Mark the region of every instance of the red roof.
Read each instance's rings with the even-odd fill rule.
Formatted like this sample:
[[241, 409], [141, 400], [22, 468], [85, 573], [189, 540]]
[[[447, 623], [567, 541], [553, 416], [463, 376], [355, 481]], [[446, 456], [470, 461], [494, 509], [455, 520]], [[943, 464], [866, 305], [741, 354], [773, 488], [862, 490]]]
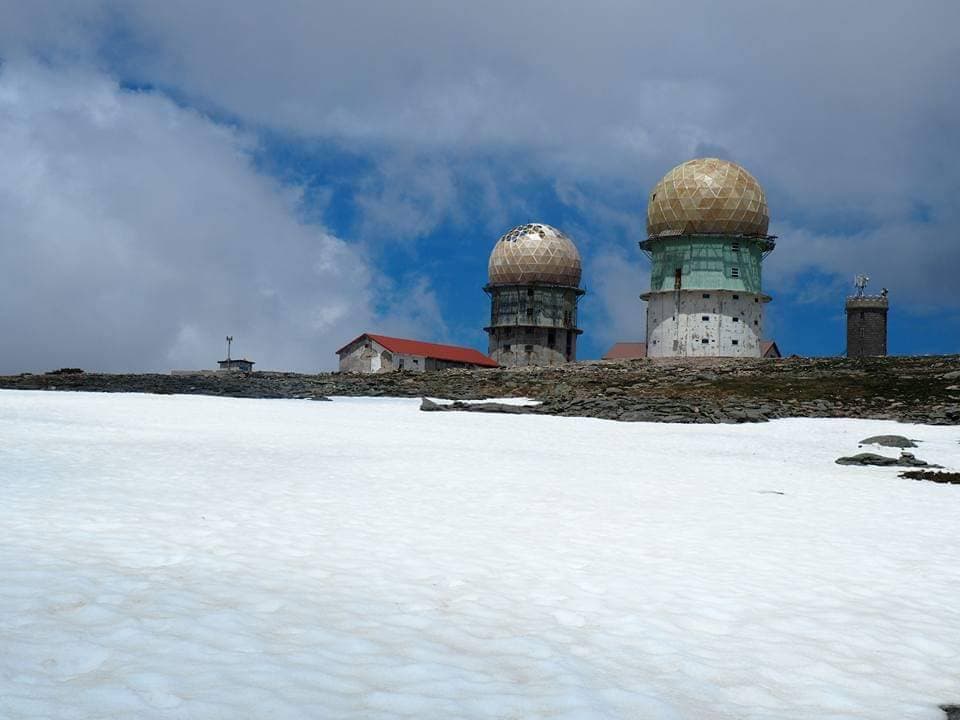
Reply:
[[612, 360], [640, 359], [647, 357], [647, 348], [645, 342], [617, 342], [601, 359]]
[[420, 356], [434, 359], [488, 367], [498, 367], [498, 363], [475, 349], [449, 345], [423, 342], [414, 340], [390, 337], [376, 334], [364, 333], [337, 350], [338, 354], [364, 337], [372, 339], [390, 351], [396, 353]]

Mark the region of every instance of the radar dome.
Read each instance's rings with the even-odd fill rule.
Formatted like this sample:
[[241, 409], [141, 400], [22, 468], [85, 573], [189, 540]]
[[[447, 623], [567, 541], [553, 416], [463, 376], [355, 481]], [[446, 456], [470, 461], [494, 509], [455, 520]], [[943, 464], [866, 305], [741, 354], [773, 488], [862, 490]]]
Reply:
[[769, 221], [768, 209], [764, 192], [757, 180], [742, 167], [732, 162], [715, 158], [698, 158], [682, 163], [671, 170], [657, 183], [650, 196], [647, 215], [647, 232], [650, 237], [689, 234], [767, 235]]
[[581, 275], [581, 259], [576, 247], [570, 238], [557, 229], [545, 224], [531, 223], [513, 228], [498, 240], [489, 258], [488, 275], [490, 284], [520, 284], [536, 282], [567, 286], [579, 286]]

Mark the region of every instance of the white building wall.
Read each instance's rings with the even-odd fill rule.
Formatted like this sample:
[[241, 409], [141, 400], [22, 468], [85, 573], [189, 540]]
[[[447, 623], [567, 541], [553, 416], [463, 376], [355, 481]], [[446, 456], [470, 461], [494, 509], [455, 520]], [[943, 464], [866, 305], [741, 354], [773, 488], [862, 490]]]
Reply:
[[762, 336], [764, 296], [740, 292], [709, 290], [681, 290], [672, 292], [654, 293], [649, 296], [647, 310], [647, 353], [649, 357], [761, 357], [760, 340]]
[[339, 353], [339, 371], [344, 372], [379, 373], [392, 371], [394, 367], [394, 359], [392, 354], [377, 342], [370, 339], [363, 338]]
[[404, 354], [394, 354], [394, 360], [393, 369], [402, 370], [409, 372], [422, 372], [426, 370], [426, 359], [424, 356]]

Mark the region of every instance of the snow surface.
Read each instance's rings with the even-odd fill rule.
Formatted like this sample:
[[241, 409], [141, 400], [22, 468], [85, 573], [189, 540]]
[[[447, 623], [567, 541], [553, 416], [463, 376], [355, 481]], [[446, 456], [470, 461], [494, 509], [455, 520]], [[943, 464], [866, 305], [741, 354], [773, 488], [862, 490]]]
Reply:
[[842, 467], [832, 462], [870, 434], [899, 433], [922, 440], [917, 456], [955, 468], [960, 467], [960, 429], [872, 421], [799, 419], [740, 426], [629, 424], [587, 419], [418, 412], [418, 400], [358, 399], [323, 402], [0, 391], [0, 718], [118, 718], [644, 718], [943, 718], [937, 704], [960, 701], [960, 487], [897, 479], [895, 469]]

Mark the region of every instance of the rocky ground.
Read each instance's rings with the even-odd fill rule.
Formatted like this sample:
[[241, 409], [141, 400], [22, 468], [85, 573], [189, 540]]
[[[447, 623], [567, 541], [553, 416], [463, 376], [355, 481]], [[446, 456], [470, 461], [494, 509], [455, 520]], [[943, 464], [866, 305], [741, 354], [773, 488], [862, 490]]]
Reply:
[[0, 376], [0, 388], [217, 395], [238, 397], [324, 399], [330, 396], [384, 396], [470, 399], [529, 396], [543, 403], [524, 412], [604, 418], [625, 421], [699, 422], [758, 422], [780, 417], [855, 417], [935, 424], [960, 424], [960, 356], [893, 357], [856, 360], [829, 358], [654, 360], [584, 362], [555, 367], [500, 370], [456, 370], [428, 373], [400, 373], [365, 375], [332, 373], [304, 374], [269, 372], [180, 375], [154, 374], [101, 374], [77, 372]]

